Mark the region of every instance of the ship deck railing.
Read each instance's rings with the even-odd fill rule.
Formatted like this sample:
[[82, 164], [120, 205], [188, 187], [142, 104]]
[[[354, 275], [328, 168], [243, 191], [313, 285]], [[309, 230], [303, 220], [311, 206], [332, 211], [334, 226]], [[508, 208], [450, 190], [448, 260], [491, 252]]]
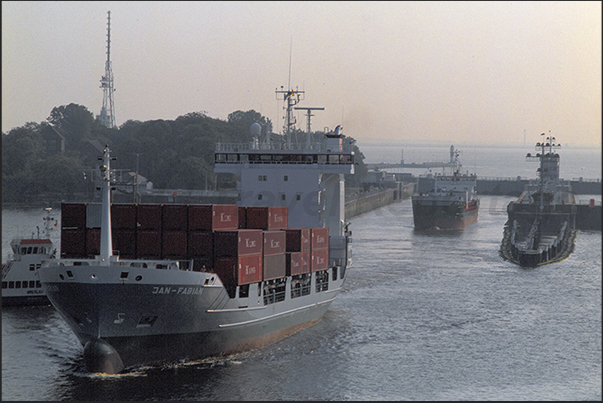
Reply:
[[[251, 151], [256, 152], [269, 151], [290, 151], [296, 153], [302, 152], [304, 153], [329, 152], [326, 144], [320, 143], [314, 143], [309, 148], [304, 145], [294, 143], [289, 145], [285, 144], [266, 144], [250, 142], [248, 143], [217, 143], [215, 150], [217, 152], [242, 152]], [[348, 153], [351, 151], [351, 147], [346, 144], [342, 144], [342, 150], [331, 150], [335, 152], [337, 151]]]

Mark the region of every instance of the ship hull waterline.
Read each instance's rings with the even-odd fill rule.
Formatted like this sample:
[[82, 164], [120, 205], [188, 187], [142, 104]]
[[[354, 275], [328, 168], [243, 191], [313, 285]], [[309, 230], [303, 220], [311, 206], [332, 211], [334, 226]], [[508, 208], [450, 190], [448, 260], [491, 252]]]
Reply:
[[423, 204], [413, 200], [413, 216], [414, 226], [416, 230], [429, 230], [434, 229], [445, 230], [450, 229], [454, 230], [463, 229], [477, 221], [478, 217], [479, 206], [477, 203], [469, 210], [465, 210], [461, 212], [451, 211], [447, 211], [448, 207], [444, 206]]
[[[203, 284], [211, 273], [140, 269], [129, 273], [131, 278], [142, 275], [171, 273], [180, 277], [180, 281], [162, 282], [160, 277], [136, 284], [111, 281], [123, 273], [122, 267], [78, 266], [77, 272], [66, 267], [44, 267], [40, 272], [48, 298], [75, 334], [84, 349], [84, 360], [89, 371], [115, 374], [132, 367], [202, 359], [211, 356], [221, 356], [258, 348], [274, 342], [316, 323], [322, 318], [339, 290], [335, 288], [326, 292], [315, 293], [275, 304], [264, 305], [250, 294], [249, 306], [238, 306], [246, 299], [231, 299], [219, 281], [214, 284]], [[68, 272], [75, 277], [64, 281], [48, 281]], [[104, 284], [102, 278], [109, 278]]]

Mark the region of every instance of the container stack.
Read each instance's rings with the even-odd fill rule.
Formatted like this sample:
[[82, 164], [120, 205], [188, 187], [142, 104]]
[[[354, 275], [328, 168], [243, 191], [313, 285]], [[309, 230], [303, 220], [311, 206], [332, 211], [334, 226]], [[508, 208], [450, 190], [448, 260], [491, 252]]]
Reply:
[[[86, 222], [86, 203], [62, 203], [61, 231], [61, 256], [79, 258], [84, 258], [87, 256], [86, 251], [86, 241], [85, 243], [87, 229]], [[98, 236], [98, 248], [100, 254], [100, 230]]]
[[311, 228], [290, 228], [282, 231], [286, 233], [286, 268], [288, 277], [307, 273], [310, 273], [311, 253]]
[[328, 228], [311, 228], [311, 271], [314, 272], [328, 269], [329, 255], [329, 235]]
[[[211, 205], [193, 204], [112, 204], [111, 211], [113, 249], [124, 259], [158, 259], [193, 260], [193, 270], [213, 271], [217, 273], [225, 284], [235, 286], [299, 275], [328, 269], [329, 255], [329, 228], [288, 228], [288, 207], [240, 207], [236, 205], [216, 204]], [[92, 258], [100, 253], [100, 236], [101, 206], [97, 203], [62, 203], [61, 256], [67, 258]]]
[[235, 205], [188, 205], [188, 221], [189, 225], [188, 238], [188, 256], [194, 260], [193, 266], [194, 270], [207, 270], [214, 267], [214, 231], [219, 230], [235, 230], [239, 228], [238, 219], [238, 213], [239, 207]]
[[263, 231], [263, 255], [264, 267], [263, 280], [269, 280], [286, 277], [286, 232], [278, 230], [269, 230], [267, 231]]
[[222, 230], [214, 231], [214, 251], [215, 255], [214, 264], [214, 270], [226, 285], [241, 285], [260, 282], [262, 281], [262, 275], [263, 241], [262, 230], [246, 229], [238, 229], [229, 231]]

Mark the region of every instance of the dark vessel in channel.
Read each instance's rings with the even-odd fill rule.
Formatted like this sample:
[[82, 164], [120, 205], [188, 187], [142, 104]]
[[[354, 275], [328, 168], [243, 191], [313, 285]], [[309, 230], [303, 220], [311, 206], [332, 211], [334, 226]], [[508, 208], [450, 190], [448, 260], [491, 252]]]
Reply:
[[535, 183], [528, 184], [517, 200], [509, 203], [507, 207], [508, 219], [504, 227], [503, 237], [500, 249], [500, 256], [504, 259], [525, 268], [532, 268], [558, 262], [570, 256], [574, 249], [577, 230], [576, 225], [577, 206], [570, 182], [559, 180], [560, 155], [556, 152], [561, 146], [552, 135], [547, 137], [542, 133], [542, 141], [535, 144], [536, 154], [527, 153], [526, 161], [539, 162], [538, 179]]
[[455, 164], [451, 175], [435, 175], [434, 187], [428, 193], [412, 196], [412, 205], [414, 225], [416, 230], [456, 230], [463, 229], [477, 221], [479, 209], [479, 201], [476, 190], [476, 174], [461, 173], [458, 158], [460, 152], [451, 145], [450, 150], [450, 162]]

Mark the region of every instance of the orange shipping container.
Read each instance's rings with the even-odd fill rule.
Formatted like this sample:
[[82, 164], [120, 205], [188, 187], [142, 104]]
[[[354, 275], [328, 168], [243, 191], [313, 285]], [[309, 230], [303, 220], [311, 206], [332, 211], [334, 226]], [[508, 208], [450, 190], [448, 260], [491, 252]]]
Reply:
[[263, 231], [263, 250], [264, 256], [267, 256], [280, 254], [284, 254], [286, 250], [286, 232], [275, 230], [277, 231]]
[[262, 282], [262, 254], [256, 254], [254, 255], [250, 255], [235, 257], [216, 257], [214, 261], [214, 271], [220, 278], [223, 283], [228, 286], [233, 286]]
[[188, 231], [188, 253], [191, 257], [214, 256], [214, 235], [212, 231]]
[[61, 257], [68, 258], [86, 258], [86, 231], [84, 227], [80, 228], [61, 228], [61, 239], [60, 243], [61, 253]]
[[137, 229], [150, 230], [161, 230], [162, 204], [137, 204]]
[[81, 229], [86, 227], [86, 203], [61, 203], [61, 228], [77, 228]]
[[263, 263], [263, 279], [268, 280], [285, 277], [287, 272], [286, 267], [286, 255], [283, 253], [274, 255], [264, 256]]
[[184, 204], [163, 204], [162, 207], [162, 230], [188, 230], [188, 206]]
[[328, 249], [329, 245], [329, 228], [311, 228], [311, 238], [312, 236], [311, 245], [311, 250], [324, 249]]
[[135, 230], [137, 227], [137, 219], [136, 215], [137, 211], [137, 204], [111, 204], [111, 217], [112, 229], [126, 229]]
[[101, 228], [86, 228], [86, 255], [89, 257], [95, 256], [100, 254], [100, 244]]
[[287, 267], [286, 276], [292, 276], [311, 272], [310, 271], [311, 252], [307, 251], [305, 252], [294, 252], [286, 253], [286, 269]]
[[140, 229], [136, 231], [137, 241], [137, 258], [142, 259], [159, 259], [161, 256], [161, 233], [157, 230], [144, 229]]
[[187, 250], [187, 231], [181, 230], [164, 230], [162, 233], [162, 246], [161, 250], [162, 252], [161, 257], [167, 259], [185, 259], [188, 257]]
[[311, 228], [287, 228], [289, 229], [283, 230], [286, 234], [286, 252], [300, 252], [307, 251], [311, 250]]
[[239, 230], [225, 231], [214, 231], [214, 250], [215, 256], [230, 256], [232, 257], [255, 254], [262, 254], [263, 248], [263, 237], [262, 230], [250, 229], [237, 229]]
[[136, 258], [136, 231], [133, 229], [113, 229], [112, 232], [112, 247], [115, 252], [122, 258], [127, 259], [131, 259]]
[[288, 207], [282, 206], [274, 206], [270, 207], [246, 207], [246, 224], [247, 228], [260, 229], [266, 230], [283, 229], [288, 228]]
[[246, 229], [247, 228], [246, 221], [246, 207], [240, 206], [238, 208], [238, 228], [242, 229]]
[[311, 271], [314, 272], [328, 269], [329, 259], [329, 249], [319, 249], [317, 250], [312, 250], [311, 253], [312, 257], [311, 266]]
[[190, 204], [188, 206], [188, 230], [227, 230], [239, 228], [238, 216], [239, 214], [239, 206], [232, 204], [214, 204], [210, 205]]

